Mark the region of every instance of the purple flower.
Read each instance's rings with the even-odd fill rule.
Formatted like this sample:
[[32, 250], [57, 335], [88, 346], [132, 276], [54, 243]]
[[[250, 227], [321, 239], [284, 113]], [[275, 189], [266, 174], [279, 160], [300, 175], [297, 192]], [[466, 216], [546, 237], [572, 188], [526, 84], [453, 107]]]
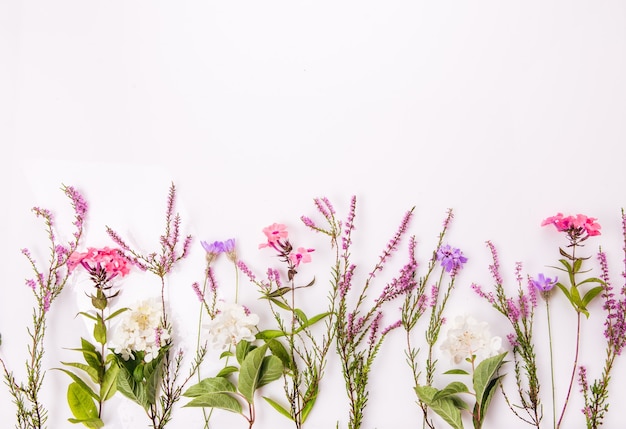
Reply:
[[445, 245], [438, 249], [436, 255], [437, 261], [441, 262], [441, 266], [448, 272], [454, 271], [455, 272], [462, 267], [463, 264], [467, 262], [467, 258], [463, 256], [461, 250], [457, 248], [453, 248], [449, 245]]
[[531, 278], [532, 285], [539, 291], [544, 295], [551, 291], [558, 281], [558, 276], [553, 279], [545, 277], [543, 273], [539, 273], [536, 280]]
[[205, 241], [201, 241], [201, 244], [205, 251], [210, 254], [217, 255], [225, 251], [224, 244], [224, 243], [220, 241], [216, 241], [212, 243], [209, 243]]
[[235, 241], [234, 237], [225, 241], [215, 241], [211, 243], [205, 241], [201, 241], [201, 245], [207, 253], [206, 257], [208, 262], [210, 263], [221, 253], [226, 253], [229, 258], [234, 262], [236, 261]]

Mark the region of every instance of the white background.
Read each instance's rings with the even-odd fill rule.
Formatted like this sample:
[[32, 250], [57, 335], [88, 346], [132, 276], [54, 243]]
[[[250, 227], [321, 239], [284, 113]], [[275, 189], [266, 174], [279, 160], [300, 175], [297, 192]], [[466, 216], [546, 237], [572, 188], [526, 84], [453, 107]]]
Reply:
[[[529, 274], [550, 273], [564, 238], [539, 223], [556, 212], [583, 213], [599, 218], [603, 235], [589, 241], [584, 250], [591, 256], [600, 244], [609, 254], [614, 285], [621, 288], [622, 250], [620, 218], [625, 180], [623, 146], [626, 134], [626, 3], [619, 1], [298, 1], [5, 1], [0, 1], [0, 176], [2, 180], [0, 320], [2, 358], [21, 378], [33, 300], [23, 280], [32, 274], [20, 248], [29, 247], [41, 262], [48, 256], [42, 224], [28, 211], [35, 204], [57, 212], [62, 236], [69, 233], [67, 203], [59, 188], [62, 183], [78, 187], [91, 204], [83, 246], [112, 245], [103, 230], [109, 224], [146, 252], [157, 246], [169, 182], [176, 183], [184, 231], [195, 236], [191, 254], [169, 279], [170, 300], [184, 346], [193, 347], [197, 308], [190, 283], [201, 278], [204, 261], [199, 240], [237, 239], [240, 256], [261, 273], [273, 260], [257, 250], [263, 227], [276, 221], [288, 224], [295, 240], [316, 248], [315, 261], [300, 272], [319, 281], [307, 304], [324, 310], [329, 269], [326, 242], [302, 228], [298, 216], [314, 214], [313, 197], [328, 196], [344, 217], [352, 194], [359, 199], [354, 260], [366, 274], [407, 209], [417, 207], [410, 231], [418, 237], [420, 263], [425, 266], [448, 206], [457, 213], [448, 239], [469, 257], [448, 310], [447, 318], [466, 312], [491, 323], [493, 333], [504, 337], [508, 332], [503, 318], [468, 290], [472, 281], [490, 287], [489, 255], [483, 241], [492, 239], [500, 251], [503, 273], [512, 294], [514, 262], [523, 261]], [[421, 428], [399, 330], [390, 336], [375, 364], [365, 428]], [[77, 277], [52, 306], [44, 366], [50, 369], [76, 357], [67, 350], [89, 331], [75, 313], [85, 309], [83, 296], [90, 283]], [[338, 362], [333, 355], [309, 428], [347, 426], [347, 409]], [[575, 316], [560, 294], [553, 303], [557, 354], [557, 403], [562, 404], [572, 362]], [[604, 357], [603, 314], [599, 301], [584, 324], [582, 358], [591, 378], [599, 375]], [[65, 394], [68, 377], [49, 370], [42, 391], [52, 428], [71, 427]], [[147, 421], [138, 406], [116, 396], [104, 417], [112, 428], [147, 427]], [[536, 332], [547, 427], [552, 427], [545, 316], [542, 305], [537, 312]], [[619, 405], [625, 400], [626, 363], [618, 360], [611, 386], [611, 404], [605, 428], [622, 428]], [[158, 294], [157, 278], [135, 274], [124, 280], [120, 304]], [[484, 427], [523, 428], [498, 396]], [[289, 428], [288, 422], [259, 401], [257, 428]], [[198, 427], [201, 412], [196, 409], [177, 409], [171, 428]], [[584, 427], [581, 399], [576, 387], [564, 427]], [[233, 297], [232, 269], [224, 258], [218, 265], [223, 298]], [[0, 390], [1, 426], [9, 427], [15, 412], [5, 387]], [[242, 281], [240, 300], [261, 313], [264, 309], [253, 287]], [[213, 427], [246, 427], [244, 420], [216, 411]], [[211, 361], [203, 370], [209, 376], [220, 364]], [[385, 321], [395, 321], [393, 304]]]

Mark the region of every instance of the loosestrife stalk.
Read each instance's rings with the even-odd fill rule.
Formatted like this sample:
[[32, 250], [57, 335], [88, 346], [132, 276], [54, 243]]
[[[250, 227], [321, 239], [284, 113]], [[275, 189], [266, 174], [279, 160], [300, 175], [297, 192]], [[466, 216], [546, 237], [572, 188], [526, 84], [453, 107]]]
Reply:
[[87, 204], [82, 195], [74, 188], [70, 186], [63, 186], [62, 190], [70, 200], [74, 211], [74, 218], [73, 225], [75, 229], [69, 242], [61, 243], [57, 238], [53, 213], [46, 209], [34, 207], [33, 211], [37, 217], [43, 218], [45, 224], [50, 245], [50, 254], [47, 266], [43, 267], [37, 262], [29, 250], [25, 248], [22, 252], [28, 260], [34, 273], [34, 277], [26, 280], [26, 285], [32, 289], [36, 302], [33, 312], [33, 324], [27, 330], [31, 342], [28, 348], [29, 358], [26, 362], [27, 381], [25, 383], [17, 381], [12, 372], [10, 372], [2, 359], [0, 361], [3, 367], [5, 380], [17, 409], [17, 429], [40, 429], [45, 428], [48, 414], [47, 410], [41, 402], [39, 393], [44, 381], [45, 372], [42, 368], [44, 352], [44, 343], [47, 324], [47, 316], [53, 302], [60, 294], [64, 288], [69, 277], [69, 271], [67, 267], [70, 255], [76, 250], [82, 237], [85, 218], [87, 211]]
[[413, 209], [406, 213], [397, 231], [383, 251], [377, 264], [367, 277], [364, 284], [360, 290], [354, 307], [349, 306], [348, 293], [353, 287], [353, 278], [357, 266], [351, 262], [351, 252], [352, 236], [355, 226], [356, 198], [353, 196], [349, 213], [342, 236], [342, 250], [335, 265], [336, 274], [333, 285], [336, 302], [336, 342], [350, 407], [348, 429], [357, 429], [361, 427], [368, 398], [368, 381], [373, 362], [387, 334], [402, 324], [401, 319], [382, 329], [383, 308], [385, 304], [410, 292], [416, 287], [415, 273], [417, 268], [414, 251], [415, 247], [414, 237], [410, 241], [408, 262], [400, 271], [399, 275], [386, 285], [378, 298], [367, 307], [367, 296], [376, 274], [383, 269], [389, 258], [395, 253], [402, 238], [406, 233]]
[[[601, 278], [604, 288], [602, 295], [604, 302], [603, 307], [607, 314], [604, 324], [605, 328], [604, 334], [606, 341], [606, 355], [603, 370], [599, 379], [594, 380], [590, 387], [587, 381], [587, 372], [584, 366], [579, 368], [579, 383], [584, 397], [585, 405], [583, 411], [588, 429], [596, 429], [602, 426], [605, 415], [609, 408], [609, 389], [610, 375], [617, 357], [620, 356], [626, 344], [626, 282], [622, 287], [616, 300], [610, 280], [606, 255], [601, 249], [598, 254], [598, 259], [601, 269]], [[626, 278], [626, 215], [622, 209], [622, 229], [624, 240], [624, 270], [622, 275]]]
[[[160, 251], [147, 254], [143, 254], [130, 248], [120, 236], [111, 228], [107, 226], [107, 232], [111, 238], [122, 250], [127, 259], [141, 269], [155, 274], [160, 279], [161, 322], [157, 331], [157, 336], [160, 340], [162, 352], [159, 357], [159, 368], [155, 368], [153, 375], [157, 378], [161, 373], [160, 382], [160, 391], [156, 393], [159, 398], [145, 398], [139, 402], [144, 408], [154, 429], [163, 429], [171, 419], [174, 405], [179, 400], [185, 385], [194, 375], [204, 355], [200, 352], [196, 355], [188, 375], [178, 384], [178, 379], [180, 375], [183, 357], [182, 350], [172, 356], [171, 349], [172, 343], [170, 334], [172, 327], [168, 317], [165, 296], [165, 289], [166, 279], [176, 264], [187, 256], [192, 237], [186, 236], [181, 244], [180, 226], [181, 222], [180, 215], [174, 212], [176, 190], [173, 183], [169, 190], [165, 218], [165, 229], [164, 234], [160, 236]], [[136, 401], [138, 395], [129, 395], [133, 397]]]
[[[411, 334], [421, 316], [430, 308], [430, 317], [425, 335], [428, 348], [425, 366], [426, 374], [424, 383], [428, 386], [432, 385], [437, 362], [433, 357], [433, 351], [439, 335], [441, 327], [445, 323], [444, 310], [453, 290], [457, 272], [466, 259], [458, 249], [454, 249], [447, 245], [443, 246], [443, 241], [453, 217], [453, 213], [450, 209], [443, 223], [443, 228], [439, 235], [436, 247], [428, 264], [426, 275], [420, 277], [416, 288], [406, 295], [402, 308], [402, 324], [406, 332], [406, 340], [407, 346], [405, 353], [412, 372], [415, 387], [423, 383], [420, 379], [421, 371], [418, 359], [419, 349], [413, 346]], [[429, 407], [417, 397], [424, 417], [423, 423], [424, 427], [434, 428], [434, 423], [429, 416]], [[435, 269], [437, 262], [441, 262], [441, 272], [438, 279], [430, 288], [430, 295], [427, 291], [431, 275]], [[444, 277], [446, 272], [452, 275], [444, 288]]]
[[[581, 214], [566, 217], [559, 213], [555, 216], [549, 217], [542, 222], [542, 226], [554, 225], [559, 232], [564, 232], [569, 242], [567, 247], [571, 249], [571, 254], [559, 247], [560, 254], [563, 258], [558, 260], [562, 267], [554, 267], [566, 273], [569, 281], [569, 287], [559, 282], [555, 283], [568, 299], [576, 312], [577, 320], [575, 353], [570, 380], [566, 396], [560, 415], [556, 424], [556, 429], [561, 426], [568, 404], [577, 371], [581, 339], [581, 315], [590, 316], [587, 307], [592, 301], [597, 296], [604, 290], [604, 283], [600, 278], [592, 277], [580, 281], [576, 278], [582, 271], [583, 262], [586, 258], [576, 256], [576, 249], [590, 237], [600, 235], [600, 226], [595, 219]], [[589, 289], [585, 294], [581, 296], [580, 286], [588, 283], [601, 285]]]
[[[492, 242], [488, 241], [487, 245], [492, 255], [492, 263], [489, 268], [495, 283], [495, 292], [486, 292], [477, 284], [472, 284], [472, 289], [482, 298], [486, 300], [499, 312], [506, 317], [513, 330], [507, 337], [509, 343], [513, 350], [514, 369], [517, 388], [517, 403], [513, 402], [502, 388], [503, 393], [508, 406], [517, 417], [526, 423], [539, 428], [543, 416], [540, 395], [540, 385], [537, 373], [537, 365], [533, 339], [533, 328], [534, 310], [537, 305], [537, 295], [539, 287], [529, 278], [525, 289], [521, 272], [522, 266], [521, 262], [516, 263], [515, 276], [517, 283], [517, 295], [512, 297], [507, 295], [504, 285], [504, 281], [500, 271], [500, 264], [497, 251]], [[545, 279], [541, 273], [540, 278], [543, 282], [542, 295], [547, 298], [549, 291], [555, 284], [557, 280]]]

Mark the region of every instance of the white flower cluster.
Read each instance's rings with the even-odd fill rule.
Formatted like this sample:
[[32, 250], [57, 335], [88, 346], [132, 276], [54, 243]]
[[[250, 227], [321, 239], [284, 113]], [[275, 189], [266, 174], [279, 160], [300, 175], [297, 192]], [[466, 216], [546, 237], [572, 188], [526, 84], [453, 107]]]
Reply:
[[147, 363], [156, 358], [162, 345], [170, 338], [169, 332], [163, 331], [161, 323], [162, 307], [160, 303], [157, 299], [149, 299], [141, 302], [133, 309], [123, 313], [114, 333], [111, 342], [114, 348], [114, 352], [121, 355], [124, 360], [134, 359], [132, 352], [144, 352], [144, 359]]
[[255, 341], [255, 328], [259, 321], [259, 317], [255, 314], [250, 314], [243, 306], [233, 303], [218, 302], [217, 307], [219, 311], [215, 318], [205, 325], [208, 330], [210, 344], [214, 349], [221, 350], [227, 349], [231, 345], [236, 345], [240, 340]]
[[476, 356], [476, 363], [488, 358], [499, 354], [502, 346], [502, 339], [496, 335], [492, 337], [487, 322], [477, 322], [472, 316], [457, 316], [453, 326], [447, 331], [447, 337], [441, 346], [441, 350], [449, 355], [454, 364], [459, 364], [462, 360]]

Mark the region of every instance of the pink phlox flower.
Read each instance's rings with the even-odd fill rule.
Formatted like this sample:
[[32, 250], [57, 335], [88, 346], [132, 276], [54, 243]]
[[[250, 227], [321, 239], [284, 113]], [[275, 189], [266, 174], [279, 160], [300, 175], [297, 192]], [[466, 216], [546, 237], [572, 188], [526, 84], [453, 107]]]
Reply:
[[314, 249], [310, 249], [299, 247], [296, 251], [289, 254], [289, 259], [295, 266], [299, 266], [301, 262], [302, 263], [306, 263], [311, 262], [312, 259], [310, 253], [314, 251]]
[[286, 225], [275, 223], [267, 227], [263, 228], [263, 232], [267, 238], [267, 242], [259, 245], [259, 248], [264, 248], [270, 246], [275, 243], [279, 241], [288, 237], [288, 233]]
[[118, 249], [112, 249], [108, 247], [100, 248], [88, 248], [86, 253], [74, 252], [68, 257], [68, 267], [71, 272], [79, 264], [83, 266], [88, 272], [92, 272], [96, 270], [105, 269], [107, 276], [110, 279], [119, 275], [123, 277], [127, 275], [130, 271], [128, 260], [124, 256]]

